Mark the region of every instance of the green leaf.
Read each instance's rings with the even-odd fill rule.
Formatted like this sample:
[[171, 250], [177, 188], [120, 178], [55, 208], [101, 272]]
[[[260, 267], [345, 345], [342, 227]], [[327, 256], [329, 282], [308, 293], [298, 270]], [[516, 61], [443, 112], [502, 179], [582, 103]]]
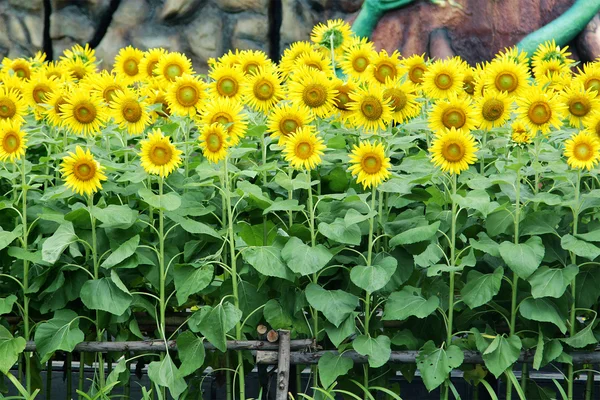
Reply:
[[114, 364], [111, 372], [108, 376], [106, 380], [106, 386], [115, 385], [120, 383], [122, 385], [128, 382], [130, 375], [130, 371], [127, 365], [126, 358], [122, 358], [115, 366]]
[[18, 360], [20, 354], [24, 351], [26, 343], [25, 339], [21, 337], [14, 338], [10, 332], [4, 326], [0, 325], [0, 372], [7, 374]]
[[246, 248], [242, 251], [242, 255], [245, 261], [254, 267], [260, 274], [267, 276], [277, 277], [292, 281], [294, 280], [294, 276], [286, 266], [281, 257], [281, 252], [278, 247], [270, 246], [251, 246]]
[[538, 212], [528, 213], [521, 223], [521, 235], [530, 235], [557, 234], [556, 229], [561, 220], [561, 215], [553, 211], [536, 211]]
[[156, 194], [151, 190], [147, 188], [143, 188], [138, 191], [138, 193], [142, 200], [152, 207], [158, 210], [173, 211], [177, 209], [181, 206], [181, 198], [177, 193], [173, 192], [166, 193], [161, 196]]
[[353, 312], [339, 327], [337, 327], [330, 323], [326, 323], [325, 330], [329, 338], [333, 345], [337, 348], [344, 340], [352, 335], [356, 332], [355, 316]]
[[327, 351], [319, 360], [318, 365], [319, 376], [322, 387], [329, 388], [337, 379], [340, 376], [346, 375], [352, 368], [354, 364], [353, 360], [340, 354], [335, 354]]
[[122, 244], [107, 258], [106, 257], [105, 261], [100, 265], [105, 268], [110, 268], [120, 263], [131, 256], [135, 253], [139, 244], [140, 236], [136, 235]]
[[68, 222], [59, 226], [58, 228], [52, 236], [45, 240], [42, 246], [42, 259], [46, 262], [52, 264], [56, 263], [65, 249], [72, 243], [74, 243], [78, 238], [74, 231], [72, 223]]
[[574, 348], [581, 348], [585, 347], [589, 345], [598, 343], [594, 334], [592, 330], [593, 325], [596, 318], [589, 323], [581, 330], [571, 337], [565, 338], [561, 338], [560, 340], [570, 346]]
[[344, 216], [344, 221], [347, 226], [355, 225], [367, 220], [377, 215], [377, 212], [374, 210], [365, 215], [361, 213], [355, 209], [351, 208], [346, 213]]
[[425, 318], [435, 311], [439, 304], [439, 298], [435, 295], [426, 300], [421, 294], [420, 289], [409, 286], [405, 286], [401, 291], [397, 292], [391, 293], [386, 303], [382, 320], [404, 320], [412, 316], [419, 318]]
[[580, 239], [591, 242], [600, 242], [600, 230], [593, 230], [593, 231], [586, 233], [579, 233], [575, 235], [578, 239]]
[[391, 342], [388, 336], [381, 335], [376, 338], [373, 338], [369, 335], [358, 335], [353, 341], [353, 348], [360, 354], [368, 357], [368, 363], [371, 368], [378, 368], [384, 365], [389, 360], [391, 353]]
[[13, 306], [17, 300], [17, 297], [14, 295], [10, 295], [5, 298], [0, 298], [0, 315], [8, 314], [8, 313], [12, 312]]
[[14, 231], [4, 231], [0, 230], [0, 250], [4, 249], [5, 248], [9, 245], [22, 234], [22, 227], [23, 226], [19, 225], [19, 229], [15, 229]]
[[500, 257], [499, 244], [488, 237], [486, 233], [481, 232], [477, 235], [479, 240], [472, 239], [474, 238], [469, 239], [469, 243], [474, 249], [482, 251], [494, 257]]
[[181, 361], [182, 362], [179, 369], [179, 376], [184, 377], [193, 373], [203, 365], [205, 357], [204, 341], [189, 331], [183, 331], [177, 338], [176, 343], [177, 341], [178, 354]]
[[528, 298], [523, 301], [519, 307], [519, 311], [524, 318], [535, 321], [542, 322], [550, 322], [557, 326], [563, 334], [566, 332], [567, 328], [565, 324], [566, 317], [563, 316], [555, 304], [547, 298], [542, 298], [538, 299]]
[[439, 228], [441, 221], [437, 221], [430, 225], [416, 227], [405, 231], [395, 236], [390, 240], [389, 245], [392, 247], [399, 245], [406, 245], [428, 240], [435, 236]]
[[237, 191], [238, 195], [247, 197], [253, 202], [260, 208], [264, 210], [270, 206], [273, 202], [270, 198], [263, 193], [260, 187], [251, 183], [247, 181], [241, 181], [237, 183]]
[[544, 256], [545, 249], [540, 238], [535, 236], [530, 238], [524, 243], [515, 244], [511, 242], [506, 241], [500, 244], [500, 255], [509, 268], [514, 272], [522, 279], [527, 279], [539, 266]]
[[375, 265], [367, 266], [356, 266], [351, 269], [350, 278], [355, 285], [364, 290], [372, 293], [385, 287], [396, 270], [397, 266], [397, 260], [393, 257], [385, 257], [377, 262]]
[[361, 241], [361, 231], [358, 225], [353, 225], [347, 226], [343, 218], [336, 218], [334, 222], [330, 224], [322, 222], [318, 224], [318, 230], [322, 235], [331, 240], [339, 243], [353, 245], [359, 245]]
[[355, 310], [359, 302], [359, 298], [349, 293], [339, 290], [326, 290], [311, 282], [305, 289], [305, 296], [310, 305], [316, 309], [322, 312], [326, 319], [337, 327]]
[[174, 399], [178, 399], [181, 394], [186, 390], [187, 386], [185, 380], [181, 377], [179, 372], [168, 353], [167, 353], [162, 361], [157, 361], [151, 362], [148, 366], [148, 376], [152, 382], [159, 386], [166, 387], [169, 389], [171, 395]]
[[582, 308], [591, 308], [599, 298], [600, 294], [599, 287], [600, 289], [600, 269], [595, 265], [591, 265], [587, 266], [582, 266], [576, 280], [576, 306]]
[[278, 330], [281, 329], [291, 329], [293, 322], [292, 317], [288, 311], [283, 308], [280, 302], [274, 299], [270, 299], [265, 305], [263, 309], [263, 314], [265, 319], [272, 329]]
[[132, 297], [124, 286], [120, 287], [116, 282], [109, 278], [100, 278], [102, 279], [89, 280], [85, 282], [81, 289], [80, 297], [85, 306], [93, 310], [100, 310], [108, 312], [115, 315], [121, 315], [128, 309], [132, 302]]
[[424, 252], [418, 255], [414, 255], [414, 260], [415, 264], [423, 268], [427, 268], [438, 263], [444, 254], [442, 250], [437, 243], [430, 243]]
[[482, 354], [485, 364], [489, 371], [497, 377], [504, 373], [508, 368], [518, 360], [522, 346], [520, 338], [518, 336], [514, 335], [507, 337], [503, 335], [498, 335], [490, 342], [478, 334], [475, 335], [477, 348]]
[[106, 229], [110, 228], [127, 229], [131, 227], [137, 220], [138, 214], [137, 210], [132, 209], [127, 205], [110, 205], [105, 208], [101, 209], [95, 206], [92, 210], [94, 217], [102, 223], [99, 227]]
[[[501, 285], [504, 272], [503, 268], [499, 267], [492, 274], [480, 274], [476, 271], [472, 271], [469, 275], [469, 280], [461, 291], [463, 301], [472, 309], [488, 303], [499, 292]], [[474, 279], [473, 276], [477, 276]]]
[[283, 200], [277, 199], [272, 205], [268, 207], [263, 211], [263, 216], [271, 212], [284, 211], [300, 211], [304, 209], [304, 205], [299, 205], [298, 200], [292, 199]]
[[562, 248], [573, 253], [578, 256], [593, 260], [599, 256], [600, 256], [600, 248], [594, 245], [583, 240], [578, 239], [571, 235], [567, 234], [561, 238], [561, 244]]
[[173, 273], [177, 299], [179, 307], [188, 301], [189, 296], [199, 292], [207, 287], [212, 281], [214, 273], [214, 268], [212, 264], [199, 265], [191, 264], [177, 264], [174, 268]]
[[450, 345], [447, 349], [436, 347], [433, 341], [428, 341], [420, 350], [416, 358], [417, 366], [422, 376], [423, 381], [428, 391], [430, 392], [440, 386], [448, 377], [453, 368], [457, 368], [461, 365], [464, 359], [464, 354], [458, 346]]
[[213, 237], [219, 239], [223, 238], [217, 231], [208, 225], [190, 218], [184, 217], [175, 213], [168, 213], [167, 216], [172, 220], [179, 224], [181, 228], [190, 233], [197, 235], [205, 235]]
[[318, 245], [314, 247], [308, 246], [296, 237], [291, 237], [281, 251], [281, 257], [286, 262], [288, 267], [295, 273], [297, 273], [303, 276], [310, 275], [319, 271], [326, 266], [333, 256], [323, 245]]
[[462, 207], [467, 208], [474, 209], [480, 212], [485, 219], [490, 213], [499, 207], [499, 203], [490, 201], [489, 194], [484, 190], [478, 189], [469, 191], [465, 197], [458, 195], [452, 198]]
[[537, 270], [534, 274], [530, 276], [528, 280], [532, 287], [531, 293], [534, 298], [551, 297], [558, 298], [562, 296], [568, 286], [577, 275], [579, 271], [578, 267], [574, 265], [571, 265], [564, 268], [550, 268], [546, 266], [543, 266]]
[[242, 315], [242, 311], [229, 302], [217, 304], [214, 308], [209, 306], [202, 307], [200, 311], [201, 319], [198, 325], [199, 330], [206, 338], [210, 342], [218, 349], [223, 352], [227, 351], [226, 338], [226, 334], [234, 328], [237, 323], [241, 320]]
[[513, 216], [508, 210], [504, 209], [500, 209], [489, 214], [485, 220], [485, 224], [486, 232], [489, 237], [495, 237], [510, 230], [508, 229], [513, 226], [514, 222]]
[[40, 362], [44, 363], [49, 360], [53, 353], [58, 350], [62, 350], [68, 352], [72, 352], [77, 344], [81, 343], [85, 338], [83, 333], [79, 328], [79, 317], [74, 311], [65, 309], [56, 311], [53, 318], [45, 322], [39, 324], [35, 333], [35, 342], [37, 351], [41, 357]]

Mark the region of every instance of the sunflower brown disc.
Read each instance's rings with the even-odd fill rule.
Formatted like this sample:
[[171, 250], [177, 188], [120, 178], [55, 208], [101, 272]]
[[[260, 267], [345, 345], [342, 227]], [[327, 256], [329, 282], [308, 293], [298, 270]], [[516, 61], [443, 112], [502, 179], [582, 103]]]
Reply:
[[274, 86], [269, 80], [265, 79], [261, 79], [256, 82], [253, 87], [253, 93], [256, 98], [264, 101], [268, 100], [272, 98], [275, 92]]
[[16, 105], [11, 99], [7, 98], [3, 98], [1, 99], [0, 100], [0, 117], [3, 118], [12, 118], [16, 113]]
[[321, 106], [326, 103], [327, 99], [327, 93], [326, 88], [322, 85], [317, 83], [306, 85], [302, 95], [303, 102], [307, 105], [312, 108], [316, 108]]
[[97, 114], [95, 106], [89, 102], [84, 102], [79, 104], [76, 104], [73, 110], [73, 117], [79, 122], [83, 124], [88, 124], [94, 121]]
[[191, 107], [197, 104], [199, 98], [199, 94], [196, 87], [192, 85], [188, 84], [184, 84], [177, 89], [176, 95], [178, 103], [185, 107]]
[[504, 111], [504, 104], [502, 101], [495, 99], [489, 99], [483, 104], [482, 109], [482, 116], [485, 120], [490, 121], [495, 121], [503, 115]]
[[155, 165], [161, 166], [169, 163], [172, 157], [172, 152], [170, 147], [162, 144], [163, 143], [156, 143], [152, 148], [149, 153], [149, 158], [151, 162]]
[[377, 154], [371, 153], [364, 156], [361, 161], [361, 166], [364, 172], [368, 174], [376, 174], [381, 170], [382, 162], [381, 158]]
[[456, 162], [461, 160], [464, 156], [464, 150], [460, 143], [452, 142], [448, 142], [442, 150], [443, 157], [450, 162]]
[[360, 108], [362, 113], [366, 119], [371, 120], [378, 120], [381, 116], [383, 112], [383, 108], [381, 103], [378, 99], [374, 97], [368, 96], [363, 99]]
[[453, 127], [457, 129], [461, 128], [465, 125], [466, 121], [466, 116], [463, 109], [451, 107], [444, 111], [442, 118], [442, 122], [446, 128], [451, 128]]
[[496, 88], [500, 91], [505, 91], [509, 93], [514, 91], [518, 86], [519, 83], [518, 78], [513, 72], [508, 71], [504, 71], [498, 74], [495, 79], [495, 84]]
[[20, 147], [21, 141], [19, 135], [14, 132], [7, 132], [4, 137], [2, 145], [3, 149], [6, 153], [12, 153], [19, 149]]
[[402, 90], [396, 88], [387, 89], [384, 93], [384, 97], [390, 100], [390, 104], [394, 112], [400, 111], [405, 108], [408, 102], [408, 99], [406, 95]]
[[552, 115], [552, 111], [548, 103], [539, 101], [531, 104], [528, 111], [528, 116], [531, 121], [535, 124], [540, 125], [547, 123], [551, 119]]
[[579, 97], [581, 98], [576, 98], [569, 102], [569, 112], [574, 115], [578, 117], [582, 117], [588, 114], [591, 108], [591, 104], [590, 104], [588, 99], [584, 97]]
[[436, 87], [443, 90], [449, 89], [453, 84], [453, 80], [451, 76], [445, 73], [441, 73], [436, 76], [434, 80]]
[[96, 164], [88, 160], [82, 160], [74, 166], [73, 170], [73, 174], [78, 180], [83, 181], [87, 181], [95, 177], [96, 171]]
[[426, 66], [422, 64], [418, 64], [420, 65], [416, 65], [412, 66], [408, 72], [408, 76], [410, 80], [414, 83], [421, 83], [423, 80], [423, 76], [426, 70]]
[[138, 102], [134, 101], [129, 101], [122, 105], [122, 110], [123, 118], [130, 123], [134, 123], [139, 121], [142, 116], [142, 109]]

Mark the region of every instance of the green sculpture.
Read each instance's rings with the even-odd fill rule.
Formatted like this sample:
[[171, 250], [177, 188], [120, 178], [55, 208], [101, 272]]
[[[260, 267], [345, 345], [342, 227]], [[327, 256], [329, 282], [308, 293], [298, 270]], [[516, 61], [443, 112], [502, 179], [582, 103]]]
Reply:
[[[600, 10], [600, 0], [576, 0], [574, 4], [564, 13], [553, 21], [527, 36], [516, 45], [531, 56], [538, 45], [548, 40], [554, 39], [559, 46], [564, 46], [583, 30], [590, 21]], [[406, 6], [417, 0], [365, 0], [352, 28], [357, 35], [370, 38], [379, 20], [386, 12]], [[434, 4], [443, 5], [447, 2], [451, 6], [463, 8], [453, 0], [430, 0]]]

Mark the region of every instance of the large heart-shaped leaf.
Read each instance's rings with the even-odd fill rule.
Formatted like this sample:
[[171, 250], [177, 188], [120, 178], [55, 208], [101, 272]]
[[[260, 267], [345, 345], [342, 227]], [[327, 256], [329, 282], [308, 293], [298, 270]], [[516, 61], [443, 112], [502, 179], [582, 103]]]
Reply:
[[318, 364], [319, 376], [321, 384], [324, 388], [328, 388], [340, 376], [344, 375], [352, 368], [354, 364], [351, 358], [342, 356], [344, 355], [327, 352], [319, 359]]
[[179, 357], [182, 363], [179, 369], [179, 373], [182, 378], [193, 373], [203, 365], [205, 357], [204, 341], [189, 331], [184, 331], [176, 339]]
[[244, 249], [242, 253], [244, 260], [254, 267], [257, 271], [266, 276], [278, 277], [292, 281], [295, 277], [283, 261], [281, 257], [281, 252], [279, 248], [274, 246], [252, 246]]
[[441, 223], [439, 220], [430, 225], [416, 227], [405, 231], [395, 236], [390, 240], [389, 245], [393, 247], [399, 245], [405, 245], [427, 240], [433, 238], [436, 234], [438, 230]]
[[419, 318], [425, 318], [435, 311], [439, 304], [439, 299], [436, 295], [427, 299], [422, 296], [420, 289], [409, 286], [405, 286], [401, 291], [392, 293], [389, 297], [387, 301], [382, 319], [385, 320], [404, 320], [412, 316]]
[[522, 279], [527, 279], [530, 275], [534, 273], [539, 266], [544, 256], [545, 250], [544, 245], [539, 237], [534, 236], [530, 238], [524, 243], [517, 244], [506, 241], [500, 244], [500, 255], [510, 269], [518, 275]]
[[552, 323], [558, 327], [562, 333], [565, 333], [567, 329], [566, 324], [566, 315], [563, 314], [554, 303], [547, 298], [541, 298], [537, 299], [529, 298], [524, 300], [519, 307], [519, 311], [522, 316], [527, 319], [540, 322], [547, 322]]
[[306, 287], [305, 292], [306, 298], [310, 305], [319, 311], [322, 312], [326, 319], [337, 327], [355, 310], [359, 302], [359, 298], [349, 293], [339, 290], [328, 290], [321, 288], [318, 284], [311, 283]]
[[[209, 306], [204, 306], [196, 313], [199, 313], [199, 320], [195, 328], [205, 336], [207, 340], [211, 343], [218, 349], [223, 352], [227, 351], [226, 334], [234, 328], [241, 319], [242, 315], [242, 311], [229, 302], [220, 303], [213, 307]], [[190, 325], [196, 321], [190, 320]]]
[[464, 359], [464, 355], [459, 346], [451, 345], [446, 349], [443, 347], [436, 347], [433, 341], [428, 341], [421, 349], [416, 357], [417, 366], [422, 375], [423, 381], [428, 391], [432, 391], [441, 385], [447, 378], [452, 369], [457, 368], [461, 365]]
[[382, 366], [389, 360], [391, 353], [391, 342], [388, 336], [381, 335], [376, 338], [374, 338], [369, 335], [360, 335], [355, 338], [353, 342], [353, 348], [360, 354], [368, 357], [368, 363], [371, 368], [377, 368]]
[[101, 265], [102, 267], [106, 268], [110, 268], [120, 263], [134, 254], [139, 244], [140, 239], [140, 235], [136, 235], [131, 238], [123, 243], [114, 251], [111, 254]]
[[174, 268], [173, 272], [176, 291], [176, 297], [179, 305], [183, 305], [188, 299], [190, 295], [197, 293], [206, 288], [212, 280], [214, 275], [214, 268], [212, 264], [197, 265], [193, 264], [185, 264], [181, 265], [177, 264]]
[[25, 348], [26, 342], [24, 338], [20, 337], [14, 338], [12, 335], [4, 326], [0, 325], [0, 372], [7, 374], [9, 371], [18, 360], [19, 356]]
[[187, 386], [186, 382], [181, 376], [179, 371], [173, 362], [168, 352], [162, 361], [153, 361], [148, 366], [148, 376], [152, 382], [159, 386], [166, 387], [168, 388], [171, 395], [174, 399], [178, 399], [181, 394], [186, 390]]
[[52, 264], [56, 263], [65, 249], [71, 244], [75, 242], [78, 238], [74, 231], [72, 223], [66, 222], [59, 226], [55, 233], [44, 242], [42, 246], [42, 259], [46, 262]]
[[84, 340], [84, 334], [79, 328], [79, 319], [77, 314], [73, 311], [65, 309], [56, 311], [53, 318], [40, 324], [37, 328], [35, 334], [35, 340], [37, 351], [41, 357], [40, 362], [44, 363], [50, 358], [55, 351], [60, 350], [71, 352], [74, 350], [75, 346]]
[[82, 301], [89, 309], [105, 311], [115, 315], [121, 315], [128, 309], [132, 302], [132, 297], [125, 286], [119, 280], [119, 284], [110, 278], [103, 278], [86, 281], [82, 287], [80, 295]]
[[558, 298], [562, 296], [566, 289], [578, 273], [580, 269], [576, 266], [572, 265], [564, 268], [550, 268], [546, 266], [540, 267], [535, 273], [530, 276], [528, 280], [532, 287], [531, 293], [534, 298], [549, 297]]
[[318, 245], [314, 247], [308, 246], [299, 239], [292, 236], [281, 251], [281, 257], [292, 271], [303, 276], [310, 275], [319, 271], [330, 261], [333, 256], [323, 245]]
[[355, 285], [368, 292], [374, 292], [385, 287], [396, 270], [397, 266], [397, 260], [392, 257], [385, 257], [377, 262], [376, 264], [369, 266], [356, 266], [352, 268], [350, 275], [351, 280]]
[[499, 292], [501, 285], [504, 272], [503, 268], [499, 267], [492, 274], [481, 274], [476, 271], [472, 271], [469, 275], [469, 280], [461, 291], [463, 301], [472, 309], [487, 303]]

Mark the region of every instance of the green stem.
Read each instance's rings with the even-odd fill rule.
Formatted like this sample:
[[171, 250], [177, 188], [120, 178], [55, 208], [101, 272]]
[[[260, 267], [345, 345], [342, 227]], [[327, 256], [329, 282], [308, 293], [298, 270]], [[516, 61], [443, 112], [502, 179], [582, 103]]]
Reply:
[[[365, 296], [365, 306], [364, 325], [365, 335], [370, 336], [370, 331], [371, 297], [372, 293], [370, 291], [366, 291]], [[369, 220], [369, 229], [367, 253], [367, 268], [372, 265], [374, 222], [375, 218], [372, 214]], [[363, 384], [366, 389], [364, 396], [365, 400], [367, 400], [370, 396], [368, 388], [369, 388], [369, 368], [366, 364], [363, 369], [364, 373], [364, 380]], [[372, 186], [370, 211], [374, 211], [377, 192], [375, 186]]]
[[[519, 245], [520, 214], [521, 210], [520, 199], [521, 179], [520, 172], [520, 167], [517, 171], [517, 175], [515, 193], [515, 203], [514, 226], [514, 243]], [[510, 334], [511, 336], [515, 334], [516, 324], [518, 285], [519, 278], [517, 274], [513, 272], [511, 304]], [[511, 400], [512, 396], [512, 381], [508, 380], [506, 391], [506, 399]], [[520, 148], [517, 148], [517, 163], [520, 164]], [[523, 368], [526, 368], [526, 364], [523, 364]]]
[[[573, 236], [576, 236], [578, 231], [578, 222], [580, 206], [581, 170], [578, 170], [577, 175], [577, 180], [576, 184], [574, 205], [572, 209], [573, 217]], [[571, 297], [572, 301], [570, 313], [570, 319], [569, 334], [572, 338], [576, 333], [576, 287], [576, 276], [571, 283]], [[574, 388], [574, 370], [573, 365], [569, 364], [568, 366], [567, 381], [568, 386], [567, 389], [567, 396], [569, 400], [573, 400]], [[575, 253], [571, 252], [570, 256], [571, 258], [571, 264], [576, 265], [577, 262]]]
[[534, 140], [534, 158], [535, 156], [534, 169], [535, 179], [534, 184], [535, 182], [534, 189], [534, 194], [537, 194], [539, 191], [540, 176], [539, 175], [539, 158], [540, 148], [542, 136], [539, 132], [535, 137]]
[[[483, 131], [482, 144], [482, 148], [485, 149], [487, 144], [487, 136], [488, 132], [487, 129], [484, 129]], [[484, 175], [485, 167], [485, 158], [482, 156], [480, 160], [480, 174]]]
[[[591, 400], [592, 398], [593, 389], [594, 385], [594, 376], [593, 372], [589, 371], [587, 372], [586, 381], [585, 396], [585, 400]], [[593, 365], [589, 365], [590, 368], [593, 368]]]
[[[309, 226], [311, 237], [311, 247], [315, 247], [316, 243], [315, 220], [313, 200], [312, 185], [311, 171], [307, 169], [306, 174], [308, 187], [307, 190], [308, 197], [307, 198], [307, 206], [309, 213]], [[311, 307], [311, 314], [313, 317], [313, 333], [314, 343], [316, 347], [318, 340], [319, 325], [318, 320], [318, 310]], [[314, 382], [314, 386], [317, 388], [319, 384], [318, 379], [318, 369], [316, 365], [312, 367]], [[318, 280], [318, 276], [315, 272], [312, 277], [313, 284], [317, 284]]]
[[[22, 246], [25, 251], [28, 251], [28, 233], [27, 210], [27, 196], [28, 188], [26, 182], [25, 170], [26, 164], [26, 158], [22, 156], [21, 172], [22, 194], [22, 203], [21, 207], [22, 219], [21, 223], [23, 227], [22, 236]], [[31, 335], [29, 322], [29, 304], [30, 300], [28, 294], [27, 295], [29, 284], [29, 260], [23, 260], [23, 306], [24, 338], [26, 341], [30, 340]], [[31, 373], [31, 353], [25, 353], [25, 365], [26, 387], [28, 393], [31, 393], [31, 382], [32, 378]]]
[[520, 385], [522, 390], [524, 393], [526, 392], [527, 382], [529, 375], [528, 365], [527, 363], [523, 363], [522, 368], [522, 372], [521, 381]]
[[[290, 209], [290, 211], [288, 211], [288, 225], [289, 229], [290, 231], [293, 224], [293, 213]], [[290, 184], [290, 188], [288, 191], [288, 199], [291, 200], [293, 199], [293, 188], [292, 184]], [[293, 170], [291, 167], [289, 170], [289, 173], [290, 183], [293, 177]]]
[[[234, 302], [235, 306], [239, 309], [238, 275], [237, 272], [237, 261], [235, 249], [235, 239], [233, 227], [233, 215], [234, 211], [232, 207], [231, 200], [230, 180], [228, 168], [228, 157], [226, 156], [224, 163], [225, 190], [228, 224], [228, 237], [230, 248], [230, 253], [232, 277], [232, 286]], [[245, 391], [245, 377], [242, 351], [237, 351], [238, 365], [239, 393], [241, 400], [246, 400]], [[242, 328], [239, 320], [236, 324], [236, 340], [242, 340]]]
[[[165, 311], [166, 307], [165, 303], [166, 297], [165, 289], [166, 273], [165, 269], [164, 238], [164, 212], [162, 208], [159, 209], [159, 284], [160, 318], [159, 320], [161, 332], [160, 333], [165, 340], [166, 338], [166, 332]], [[162, 200], [164, 189], [164, 177], [159, 177], [159, 195]]]
[[184, 178], [187, 178], [189, 174], [189, 160], [188, 153], [189, 149], [188, 147], [189, 133], [188, 124], [183, 122], [182, 127], [184, 135]]
[[[452, 344], [453, 332], [454, 304], [455, 278], [455, 271], [452, 270], [456, 262], [456, 229], [457, 209], [457, 205], [455, 201], [457, 190], [457, 175], [452, 173], [452, 201], [451, 224], [451, 231], [450, 238], [451, 242], [450, 249], [451, 253], [450, 256], [451, 270], [449, 274], [448, 305], [448, 320], [446, 346], [448, 347]], [[449, 386], [446, 384], [442, 392], [444, 400], [447, 400], [449, 396]]]
[[[267, 161], [267, 147], [265, 141], [265, 136], [264, 133], [261, 137], [261, 142], [262, 164], [263, 170], [261, 175], [262, 177], [262, 184], [264, 188], [266, 188], [267, 182], [267, 172], [265, 168]], [[267, 223], [267, 217], [265, 214], [263, 217], [263, 245], [267, 245], [268, 232]]]
[[[97, 252], [97, 245], [96, 222], [93, 211], [94, 202], [92, 193], [88, 197], [88, 206], [89, 210], [92, 234], [92, 250], [93, 273], [95, 281], [99, 279], [99, 268]], [[103, 356], [102, 352], [98, 352], [97, 355], [98, 360], [99, 382], [99, 387], [103, 388], [105, 384], [105, 376]], [[96, 341], [102, 341], [102, 331], [100, 327], [100, 311], [96, 310], [95, 314], [96, 336]]]

